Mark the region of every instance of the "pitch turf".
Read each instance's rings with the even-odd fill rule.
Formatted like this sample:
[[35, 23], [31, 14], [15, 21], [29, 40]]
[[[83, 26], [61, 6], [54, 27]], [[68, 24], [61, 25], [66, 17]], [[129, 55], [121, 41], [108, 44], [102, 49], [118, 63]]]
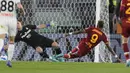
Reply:
[[130, 66], [129, 68], [125, 67], [125, 64], [113, 63], [114, 64], [110, 63], [93, 63], [79, 62], [81, 63], [77, 62], [67, 62], [63, 63], [53, 62], [13, 62], [13, 66], [14, 67], [10, 68], [5, 65], [5, 62], [1, 62], [0, 60], [0, 73], [130, 73]]

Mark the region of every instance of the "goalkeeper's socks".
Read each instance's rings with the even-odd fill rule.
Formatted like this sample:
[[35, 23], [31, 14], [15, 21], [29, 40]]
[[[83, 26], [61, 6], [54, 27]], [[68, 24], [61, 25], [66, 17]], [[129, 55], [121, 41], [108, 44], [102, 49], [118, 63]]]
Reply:
[[45, 52], [41, 52], [43, 53], [39, 53], [42, 58], [49, 58], [48, 54]]
[[61, 52], [60, 48], [54, 48], [53, 53], [55, 55], [61, 54]]
[[126, 60], [129, 59], [129, 52], [130, 54], [129, 50], [128, 45], [127, 43], [124, 43], [123, 46], [124, 53]]

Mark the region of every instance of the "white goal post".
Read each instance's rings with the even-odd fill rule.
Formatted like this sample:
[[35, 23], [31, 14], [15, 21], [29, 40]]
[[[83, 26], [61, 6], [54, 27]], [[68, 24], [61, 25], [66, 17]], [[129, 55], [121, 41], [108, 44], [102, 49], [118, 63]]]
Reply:
[[[104, 31], [108, 37], [109, 39], [109, 8], [107, 0], [96, 0], [96, 25], [98, 21], [99, 20], [103, 20], [105, 24], [104, 27]], [[110, 53], [105, 46], [105, 45], [102, 41], [100, 44], [95, 47], [95, 52], [94, 50], [95, 54], [94, 62], [112, 62], [112, 58]]]

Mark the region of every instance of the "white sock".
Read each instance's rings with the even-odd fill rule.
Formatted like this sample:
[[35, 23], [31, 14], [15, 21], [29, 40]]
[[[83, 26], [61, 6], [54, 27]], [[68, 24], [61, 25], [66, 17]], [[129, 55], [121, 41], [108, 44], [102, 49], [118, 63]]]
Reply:
[[14, 44], [9, 44], [8, 51], [8, 60], [11, 61], [13, 56], [14, 48], [15, 47]]
[[4, 45], [4, 40], [2, 39], [0, 39], [0, 53]]

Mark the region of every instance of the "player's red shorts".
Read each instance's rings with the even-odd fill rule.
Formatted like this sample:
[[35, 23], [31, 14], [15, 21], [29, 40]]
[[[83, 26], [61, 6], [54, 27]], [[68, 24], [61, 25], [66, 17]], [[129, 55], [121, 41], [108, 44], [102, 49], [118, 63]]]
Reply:
[[130, 35], [130, 20], [126, 19], [122, 19], [122, 35], [125, 37], [129, 37]]
[[83, 56], [90, 52], [91, 48], [87, 48], [87, 45], [83, 42], [85, 41], [80, 41], [79, 46], [78, 44], [78, 49], [79, 49], [77, 53], [78, 53], [79, 57]]

